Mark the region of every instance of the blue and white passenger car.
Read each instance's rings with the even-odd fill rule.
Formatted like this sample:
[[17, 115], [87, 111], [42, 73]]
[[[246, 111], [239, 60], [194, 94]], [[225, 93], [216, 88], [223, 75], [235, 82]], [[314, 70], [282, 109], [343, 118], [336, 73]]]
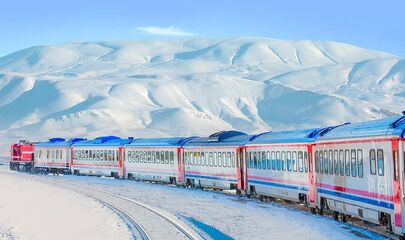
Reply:
[[314, 198], [315, 194], [310, 186], [314, 184], [313, 180], [312, 157], [312, 149], [316, 139], [320, 134], [329, 128], [318, 129], [310, 129], [293, 131], [273, 132], [264, 133], [256, 136], [246, 145], [247, 159], [247, 170], [246, 174], [249, 193], [263, 196], [267, 196], [305, 203], [314, 206]]
[[334, 129], [317, 140], [315, 148], [315, 166], [317, 201], [321, 209], [331, 209], [337, 214], [355, 216], [374, 223], [386, 225], [401, 236], [404, 232], [403, 222], [405, 222], [404, 207], [405, 192], [401, 190], [404, 180], [404, 144], [405, 116], [384, 119], [347, 125]]
[[184, 184], [184, 172], [182, 160], [182, 146], [187, 142], [194, 138], [192, 137], [185, 138], [183, 137], [174, 137], [172, 138], [145, 138], [137, 139], [125, 145], [124, 175], [126, 178], [171, 183], [180, 185]]
[[123, 168], [123, 164], [122, 162], [124, 145], [132, 141], [134, 139], [124, 139], [114, 136], [104, 136], [89, 140], [81, 141], [77, 142], [72, 145], [73, 156], [72, 160], [71, 171], [75, 174], [79, 175], [80, 174], [117, 177], [122, 176]]
[[46, 142], [42, 142], [35, 144], [34, 158], [34, 162], [35, 170], [45, 172], [62, 173], [62, 172], [66, 173], [70, 172], [71, 156], [71, 145], [84, 140], [80, 138], [74, 138], [66, 141], [65, 139], [61, 138], [52, 138]]
[[243, 165], [243, 146], [253, 137], [242, 132], [234, 131], [221, 131], [204, 138], [196, 138], [188, 142], [184, 146], [184, 153], [185, 175], [187, 180], [187, 184], [198, 187], [204, 187], [222, 189], [235, 189], [239, 190], [245, 187], [239, 184], [243, 184], [243, 175], [241, 166]]

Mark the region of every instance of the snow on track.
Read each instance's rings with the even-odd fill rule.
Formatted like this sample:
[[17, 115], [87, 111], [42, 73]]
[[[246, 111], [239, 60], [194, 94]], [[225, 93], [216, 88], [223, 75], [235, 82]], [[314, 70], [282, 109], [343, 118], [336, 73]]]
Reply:
[[56, 239], [60, 240], [69, 239], [96, 239], [100, 240], [117, 239], [131, 239], [131, 235], [125, 223], [112, 211], [96, 201], [80, 194], [36, 181], [31, 181], [26, 178], [21, 178], [19, 174], [15, 174], [0, 170], [0, 240], [20, 239], [41, 240]]

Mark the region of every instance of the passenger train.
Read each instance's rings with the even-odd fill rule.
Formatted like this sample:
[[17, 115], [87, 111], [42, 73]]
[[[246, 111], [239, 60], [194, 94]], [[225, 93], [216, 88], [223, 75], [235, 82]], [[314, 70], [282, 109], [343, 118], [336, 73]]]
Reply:
[[215, 133], [207, 137], [137, 138], [124, 139], [113, 136], [98, 137], [92, 140], [77, 138], [66, 140], [62, 138], [53, 138], [46, 142], [32, 143], [25, 141], [11, 145], [11, 154], [10, 169], [36, 172], [81, 174], [170, 183], [175, 185], [224, 190], [235, 190], [238, 195], [281, 199], [304, 204], [314, 213], [332, 212], [335, 218], [345, 221], [350, 217], [356, 217], [372, 223], [383, 225], [403, 239], [405, 231], [405, 115], [380, 120], [310, 129], [291, 131], [273, 132], [251, 135], [237, 131], [224, 131]]

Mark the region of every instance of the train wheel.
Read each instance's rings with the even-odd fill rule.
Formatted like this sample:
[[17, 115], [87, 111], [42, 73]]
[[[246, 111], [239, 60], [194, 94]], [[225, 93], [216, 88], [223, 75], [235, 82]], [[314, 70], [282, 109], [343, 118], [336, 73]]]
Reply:
[[315, 214], [316, 212], [316, 208], [311, 207], [310, 210], [312, 214]]
[[339, 219], [339, 212], [335, 211], [333, 213], [334, 220], [338, 221]]

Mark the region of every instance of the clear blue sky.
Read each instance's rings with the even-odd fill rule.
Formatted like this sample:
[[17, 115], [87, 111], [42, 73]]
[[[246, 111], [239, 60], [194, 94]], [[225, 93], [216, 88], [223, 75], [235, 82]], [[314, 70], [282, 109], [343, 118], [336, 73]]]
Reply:
[[203, 37], [257, 36], [296, 40], [308, 39], [313, 40], [329, 40], [349, 43], [368, 48], [386, 51], [400, 56], [405, 57], [405, 0], [334, 0], [293, 0], [265, 1], [249, 0], [245, 1], [229, 0], [147, 0], [143, 1], [129, 0], [25, 0], [4, 0], [0, 7], [0, 56], [31, 46], [74, 41], [155, 39], [165, 39], [184, 38], [191, 34]]

